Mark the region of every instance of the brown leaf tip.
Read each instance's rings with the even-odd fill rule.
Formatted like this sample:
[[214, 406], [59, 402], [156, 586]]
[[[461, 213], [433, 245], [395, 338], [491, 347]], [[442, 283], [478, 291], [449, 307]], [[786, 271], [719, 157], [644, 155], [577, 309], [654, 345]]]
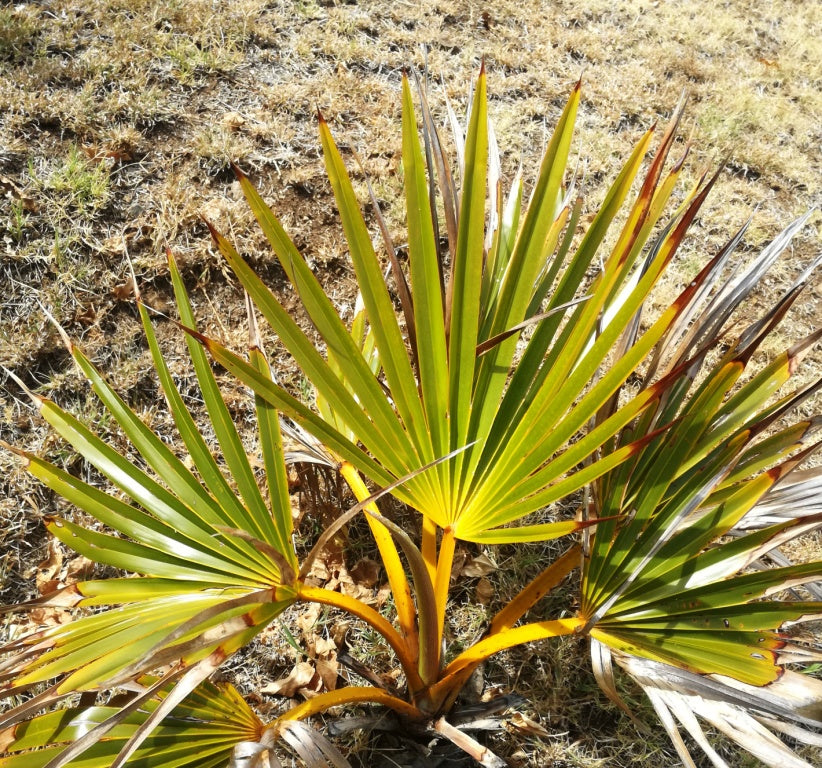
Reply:
[[8, 451], [14, 454], [18, 457], [23, 460], [24, 467], [28, 467], [31, 462], [30, 454], [12, 445], [1, 439], [0, 440], [0, 448]]
[[210, 339], [196, 330], [188, 327], [180, 323], [176, 323], [183, 331], [192, 337], [208, 349], [211, 348], [211, 344]]
[[4, 366], [0, 366], [0, 370], [4, 371], [8, 377], [12, 379], [32, 401], [35, 406], [39, 409], [45, 401], [45, 398], [36, 393], [32, 392], [26, 385], [19, 376], [18, 376], [12, 371]]
[[202, 220], [208, 228], [212, 238], [215, 242], [215, 243], [219, 242], [220, 234], [216, 228], [206, 217], [201, 215]]
[[234, 161], [230, 161], [230, 166], [238, 181], [243, 181], [247, 179], [247, 175], [244, 173]]

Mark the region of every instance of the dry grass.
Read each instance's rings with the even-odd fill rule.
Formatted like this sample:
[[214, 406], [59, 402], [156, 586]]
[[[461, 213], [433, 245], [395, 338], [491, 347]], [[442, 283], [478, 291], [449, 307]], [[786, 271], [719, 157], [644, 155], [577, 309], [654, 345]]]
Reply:
[[[818, 201], [822, 61], [818, 46], [822, 23], [816, 4], [791, 0], [669, 3], [620, 0], [525, 2], [275, 0], [54, 0], [0, 7], [0, 362], [36, 389], [94, 422], [101, 417], [38, 305], [47, 308], [157, 429], [167, 427], [126, 283], [126, 253], [132, 258], [149, 304], [168, 310], [170, 292], [162, 247], [166, 242], [182, 259], [197, 308], [212, 332], [231, 342], [243, 338], [244, 319], [238, 293], [211, 247], [200, 214], [232, 233], [250, 259], [273, 283], [281, 279], [234, 186], [228, 164], [233, 158], [251, 174], [341, 304], [351, 299], [353, 284], [317, 147], [314, 110], [320, 106], [341, 144], [357, 150], [400, 243], [399, 81], [403, 65], [421, 66], [426, 45], [429, 70], [442, 78], [450, 100], [461, 106], [483, 56], [489, 72], [490, 108], [509, 174], [521, 163], [532, 179], [541, 150], [573, 82], [582, 74], [585, 89], [576, 143], [587, 198], [593, 207], [637, 138], [651, 123], [668, 115], [684, 89], [689, 95], [686, 129], [696, 137], [690, 176], [725, 157], [728, 165], [660, 297], [687, 278], [757, 208], [745, 247], [753, 250]], [[496, 748], [518, 766], [671, 765], [675, 759], [659, 731], [642, 735], [596, 691], [577, 647], [564, 643], [515, 651], [494, 661], [486, 672], [489, 685], [518, 687], [552, 736], [544, 740], [517, 732], [492, 737]], [[25, 597], [46, 543], [37, 516], [54, 511], [59, 501], [29, 480], [8, 455], [0, 452], [0, 584], [5, 602]], [[82, 472], [75, 457], [50, 436], [11, 383], [0, 387], [0, 436]], [[818, 249], [818, 219], [796, 240], [792, 256], [766, 281], [757, 299], [765, 304]], [[243, 657], [237, 672], [247, 690], [288, 666], [295, 653], [281, 637], [272, 635], [264, 663]], [[468, 581], [454, 614], [454, 636], [471, 639], [484, 617], [471, 607], [474, 584]], [[780, 342], [804, 334], [821, 314], [818, 288], [794, 312]], [[388, 746], [383, 757], [352, 741], [364, 765], [395, 764]], [[160, 329], [170, 357], [180, 359], [180, 340], [172, 329]], [[496, 558], [522, 579], [529, 565], [498, 551]], [[500, 576], [495, 583], [498, 600], [516, 587]], [[241, 391], [226, 380], [242, 413]], [[640, 715], [645, 705], [629, 691]]]

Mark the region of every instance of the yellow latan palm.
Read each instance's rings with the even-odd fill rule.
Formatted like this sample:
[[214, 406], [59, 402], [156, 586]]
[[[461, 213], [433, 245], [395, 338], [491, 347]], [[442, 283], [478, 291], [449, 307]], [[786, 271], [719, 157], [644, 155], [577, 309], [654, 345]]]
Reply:
[[[73, 357], [141, 458], [133, 464], [54, 404], [31, 395], [44, 418], [118, 489], [105, 493], [22, 451], [29, 471], [119, 535], [98, 532], [64, 519], [48, 521], [54, 536], [91, 558], [142, 576], [83, 583], [37, 603], [109, 609], [6, 644], [0, 674], [9, 695], [50, 680], [53, 686], [5, 716], [10, 754], [0, 768], [56, 768], [84, 754], [95, 768], [139, 760], [141, 765], [212, 765], [185, 751], [171, 764], [151, 747], [199, 694], [203, 711], [227, 693], [194, 687], [297, 600], [326, 603], [366, 621], [386, 639], [403, 673], [401, 690], [355, 687], [322, 693], [268, 724], [249, 726], [230, 759], [232, 768], [265, 765], [273, 737], [281, 734], [310, 765], [345, 765], [342, 756], [296, 721], [339, 704], [373, 701], [432, 728], [491, 765], [503, 764], [446, 719], [469, 676], [490, 655], [513, 645], [570, 634], [590, 636], [597, 680], [614, 700], [613, 658], [647, 690], [685, 760], [671, 710], [703, 745], [692, 711], [717, 721], [720, 703], [748, 722], [731, 689], [777, 684], [786, 660], [813, 660], [813, 649], [785, 641], [780, 628], [821, 611], [818, 598], [760, 602], [776, 590], [820, 579], [822, 566], [812, 563], [736, 576], [767, 553], [822, 521], [814, 508], [799, 521], [753, 523], [809, 452], [816, 420], [776, 427], [818, 385], [772, 400], [819, 334], [803, 341], [745, 381], [751, 357], [808, 281], [810, 266], [783, 300], [723, 355], [713, 352], [732, 311], [805, 221], [790, 226], [735, 283], [723, 283], [721, 273], [742, 232], [658, 316], [643, 325], [640, 313], [712, 187], [704, 177], [666, 214], [685, 157], [667, 167], [681, 110], [676, 112], [627, 207], [655, 133], [643, 136], [585, 231], [567, 167], [581, 86], [576, 85], [548, 146], [526, 211], [520, 180], [503, 196], [482, 71], [472, 100], [456, 184], [421, 88], [424, 147], [418, 135], [410, 85], [403, 81], [403, 170], [408, 236], [408, 269], [401, 264], [377, 208], [394, 282], [389, 287], [340, 154], [321, 116], [320, 138], [361, 295], [349, 328], [276, 217], [239, 169], [240, 186], [314, 327], [306, 332], [221, 234], [212, 229], [215, 242], [256, 307], [315, 390], [315, 409], [276, 383], [261, 349], [252, 308], [250, 353], [240, 355], [198, 332], [180, 274], [169, 260], [181, 321], [222, 461], [217, 461], [174, 385], [143, 305], [139, 305], [156, 369], [194, 471], [149, 430], [74, 346]], [[574, 533], [582, 537], [490, 620], [487, 636], [450, 659], [442, 654], [455, 542], [491, 545], [538, 541]], [[397, 608], [394, 623], [358, 600], [306, 583], [315, 554], [355, 515], [367, 515]], [[279, 414], [304, 447], [300, 456], [338, 469], [360, 503], [329, 526], [302, 563], [295, 555]], [[72, 731], [30, 714], [75, 693], [138, 683], [139, 691], [120, 713], [97, 708], [86, 719], [95, 727], [71, 747]], [[263, 471], [257, 478], [218, 390], [208, 355], [250, 387], [255, 396]], [[576, 613], [544, 620], [533, 612], [540, 598], [581, 565], [581, 598]], [[812, 704], [792, 708], [783, 695], [769, 710], [761, 696], [754, 713], [815, 728], [822, 720]], [[419, 538], [380, 513], [375, 498], [388, 491], [421, 515]], [[571, 519], [547, 515], [556, 503], [585, 491], [584, 513]], [[818, 487], [818, 471], [791, 488], [796, 499]], [[447, 234], [447, 253], [439, 253], [441, 222]], [[224, 733], [214, 751], [225, 760]], [[716, 704], [696, 708], [699, 694]]]

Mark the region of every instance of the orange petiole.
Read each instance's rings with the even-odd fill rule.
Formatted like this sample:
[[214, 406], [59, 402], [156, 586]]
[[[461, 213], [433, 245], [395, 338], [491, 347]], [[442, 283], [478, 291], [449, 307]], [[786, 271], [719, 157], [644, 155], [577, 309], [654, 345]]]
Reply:
[[360, 618], [382, 635], [396, 655], [405, 673], [410, 695], [413, 701], [418, 693], [425, 687], [418, 673], [416, 656], [409, 648], [406, 642], [389, 621], [368, 605], [342, 593], [298, 583], [297, 588], [298, 599], [310, 602], [315, 602], [336, 607]]
[[416, 707], [387, 693], [379, 688], [351, 686], [320, 694], [292, 708], [274, 721], [268, 728], [275, 727], [278, 722], [289, 720], [301, 720], [316, 714], [323, 712], [332, 707], [346, 704], [359, 703], [371, 703], [383, 705], [392, 709], [400, 714], [413, 719], [422, 719], [423, 715]]
[[443, 638], [444, 620], [450, 584], [451, 574], [455, 549], [455, 538], [453, 530], [449, 527], [443, 530], [437, 561], [434, 589], [436, 605], [438, 638]]
[[[402, 565], [397, 548], [389, 531], [380, 521], [367, 514], [366, 518], [376, 542], [392, 593], [401, 631], [411, 654], [416, 656], [418, 644], [416, 613], [407, 576]], [[355, 467], [347, 462], [342, 462], [339, 467], [339, 471], [359, 502], [367, 499], [371, 494]], [[366, 506], [366, 510], [379, 514], [376, 504], [372, 503]]]

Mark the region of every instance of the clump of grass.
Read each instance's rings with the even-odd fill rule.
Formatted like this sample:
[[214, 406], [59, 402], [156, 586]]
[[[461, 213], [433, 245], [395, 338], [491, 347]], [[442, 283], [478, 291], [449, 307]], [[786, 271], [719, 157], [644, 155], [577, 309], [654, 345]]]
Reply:
[[105, 162], [94, 162], [75, 145], [72, 145], [63, 161], [52, 171], [45, 183], [45, 188], [62, 197], [66, 204], [83, 215], [100, 210], [108, 202], [110, 193], [109, 170]]
[[23, 238], [27, 223], [28, 216], [26, 211], [24, 202], [22, 200], [12, 199], [9, 204], [9, 212], [5, 222], [5, 228], [11, 241], [16, 244], [19, 244]]
[[31, 14], [25, 6], [0, 8], [0, 62], [5, 60], [15, 62], [23, 58], [38, 36], [38, 27], [32, 13]]
[[238, 158], [246, 156], [253, 148], [252, 142], [240, 132], [229, 125], [207, 125], [196, 135], [194, 150], [200, 161], [200, 165], [210, 175], [215, 175], [223, 171], [228, 170], [232, 161], [237, 162]]
[[172, 63], [172, 73], [180, 82], [187, 85], [195, 82], [201, 76], [231, 69], [242, 61], [242, 51], [231, 43], [223, 46], [203, 46], [187, 37], [174, 37], [171, 41], [166, 53]]

